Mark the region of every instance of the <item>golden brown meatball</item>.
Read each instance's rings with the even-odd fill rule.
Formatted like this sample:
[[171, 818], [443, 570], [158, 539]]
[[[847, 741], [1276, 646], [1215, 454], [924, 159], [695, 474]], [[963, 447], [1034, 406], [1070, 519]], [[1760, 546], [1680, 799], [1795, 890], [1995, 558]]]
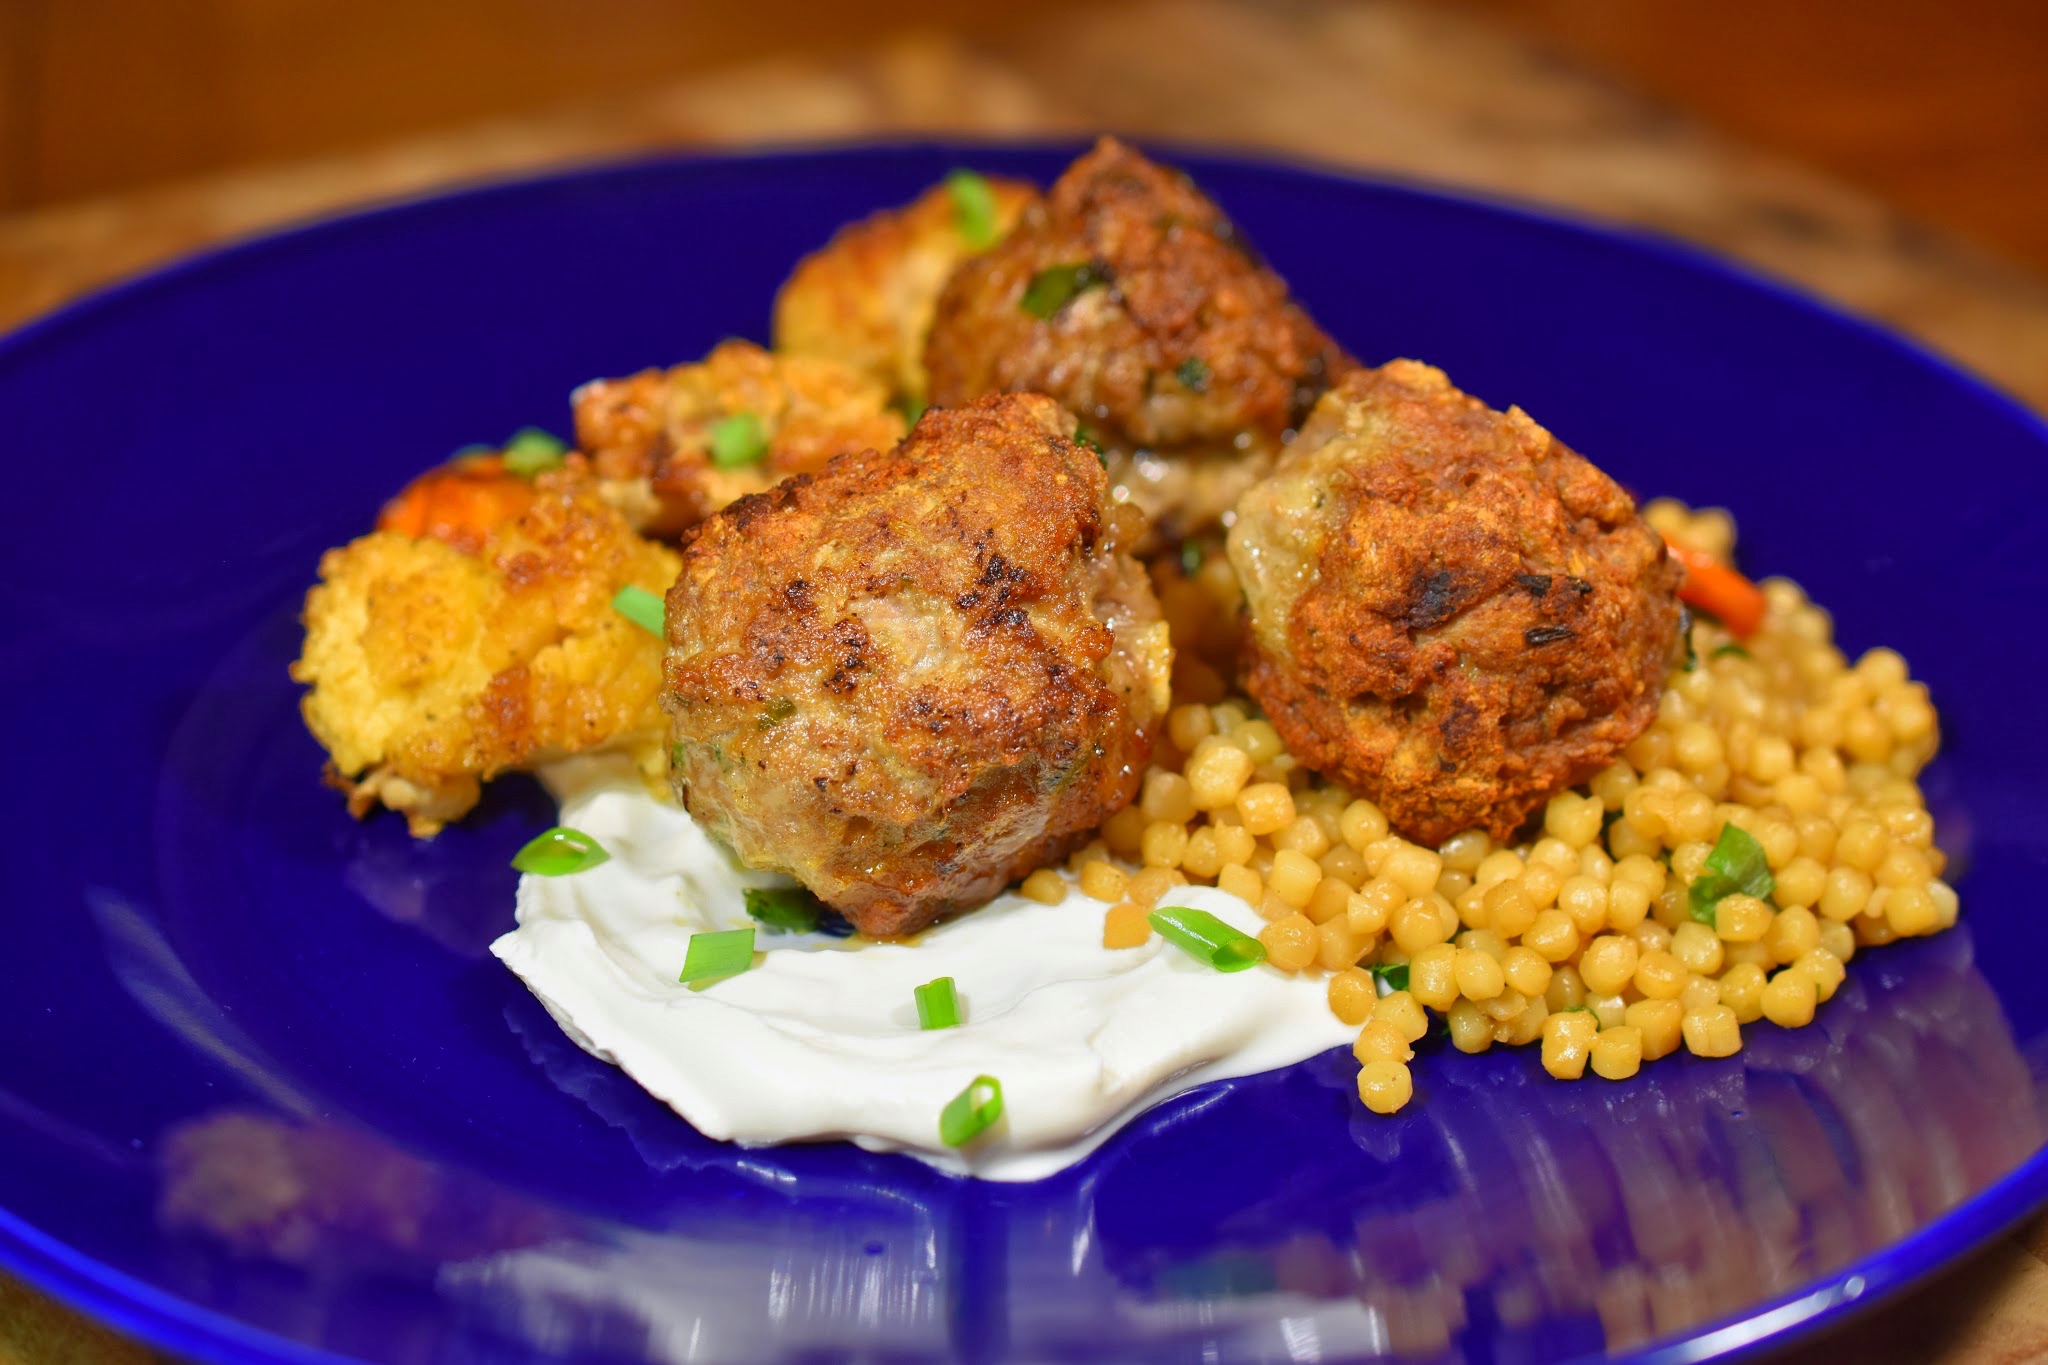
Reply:
[[1473, 826], [1505, 840], [1554, 792], [1594, 774], [1650, 723], [1679, 642], [1678, 567], [1621, 487], [1518, 410], [1499, 413], [1454, 388], [1439, 369], [1398, 360], [1378, 370], [1355, 371], [1324, 398], [1272, 474], [1240, 502], [1228, 549], [1247, 594], [1252, 630], [1247, 686], [1298, 758], [1378, 802], [1402, 834], [1432, 845]]
[[378, 802], [405, 813], [415, 836], [427, 837], [474, 806], [482, 780], [571, 754], [613, 748], [630, 752], [653, 780], [662, 773], [664, 720], [659, 707], [661, 641], [614, 611], [611, 600], [627, 583], [663, 593], [675, 576], [676, 553], [638, 537], [574, 467], [541, 477], [530, 487], [525, 511], [482, 531], [472, 554], [436, 536], [381, 529], [324, 555], [304, 612], [306, 642], [291, 675], [311, 687], [301, 704], [309, 728], [330, 754], [329, 773], [359, 817]]
[[[934, 187], [906, 206], [880, 212], [841, 229], [826, 246], [802, 260], [778, 293], [774, 314], [774, 344], [778, 351], [830, 358], [878, 383], [896, 399], [922, 402], [929, 389], [923, 354], [940, 290], [959, 262], [999, 241], [1038, 191], [1027, 183], [991, 177], [968, 177], [958, 189], [951, 182]], [[976, 183], [986, 187], [986, 204], [963, 209], [963, 201], [979, 194]]]
[[731, 339], [714, 348], [702, 362], [585, 384], [573, 396], [577, 445], [588, 454], [608, 498], [624, 511], [634, 526], [650, 535], [673, 536], [744, 494], [761, 491], [789, 474], [815, 470], [840, 452], [887, 447], [901, 438], [905, 426], [882, 386], [831, 360], [806, 356], [776, 356], [749, 342]]
[[942, 293], [926, 354], [934, 403], [954, 403], [988, 392], [1029, 391], [1048, 393], [1073, 411], [1109, 457], [1112, 482], [1149, 513], [1169, 540], [1211, 527], [1268, 467], [1274, 453], [1330, 380], [1352, 363], [1289, 297], [1285, 282], [1258, 261], [1223, 212], [1185, 178], [1113, 139], [1104, 139], [1065, 172], [1042, 203], [1031, 205], [1002, 244], [958, 268]]
[[672, 718], [674, 777], [690, 811], [754, 866], [787, 871], [870, 935], [903, 935], [984, 900], [1010, 881], [1061, 855], [1134, 795], [1167, 697], [1172, 650], [1147, 578], [1125, 547], [1138, 530], [1136, 513], [1112, 504], [1095, 454], [1071, 440], [1073, 419], [1043, 396], [1013, 396], [928, 412], [894, 452], [852, 454], [737, 503], [702, 525], [685, 544], [683, 570], [670, 593], [664, 702]]

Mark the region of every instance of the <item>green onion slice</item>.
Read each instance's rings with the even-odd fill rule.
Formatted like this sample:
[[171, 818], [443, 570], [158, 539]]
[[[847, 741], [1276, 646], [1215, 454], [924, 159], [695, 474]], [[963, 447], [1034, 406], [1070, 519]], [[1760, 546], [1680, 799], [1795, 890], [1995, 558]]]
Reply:
[[1376, 980], [1385, 984], [1389, 992], [1404, 991], [1409, 987], [1409, 965], [1405, 963], [1372, 965], [1366, 969]]
[[569, 447], [564, 441], [544, 429], [528, 426], [520, 429], [508, 439], [503, 449], [503, 461], [506, 470], [522, 478], [529, 478], [560, 466]]
[[685, 963], [678, 980], [686, 984], [707, 983], [742, 973], [751, 968], [756, 930], [749, 928], [695, 933], [689, 938]]
[[511, 866], [520, 872], [543, 876], [563, 876], [586, 870], [608, 861], [610, 855], [593, 837], [570, 827], [557, 826], [533, 838], [514, 855]]
[[1199, 394], [1207, 391], [1211, 374], [1210, 367], [1200, 357], [1188, 357], [1179, 364], [1174, 373], [1178, 382], [1189, 391]]
[[611, 604], [614, 610], [632, 622], [659, 638], [665, 635], [665, 607], [661, 597], [636, 585], [629, 584], [622, 587], [614, 597]]
[[768, 928], [794, 932], [808, 932], [816, 930], [822, 908], [815, 896], [804, 888], [749, 888], [744, 891], [745, 908], [749, 916]]
[[1253, 966], [1266, 959], [1266, 948], [1257, 938], [1243, 933], [1208, 912], [1187, 907], [1167, 906], [1148, 914], [1148, 921], [1165, 938], [1193, 956], [1222, 972], [1234, 972]]
[[941, 1139], [948, 1147], [961, 1147], [981, 1134], [1001, 1118], [1004, 1108], [1002, 1084], [993, 1076], [979, 1075], [945, 1106], [940, 1115], [939, 1130]]
[[903, 397], [899, 406], [907, 426], [914, 427], [930, 406], [928, 400], [921, 396], [913, 394]]
[[758, 462], [768, 452], [768, 438], [760, 419], [752, 412], [739, 412], [719, 420], [710, 428], [710, 458], [713, 465], [722, 469], [731, 469]]
[[1040, 320], [1049, 319], [1074, 298], [1088, 289], [1107, 284], [1111, 276], [1107, 267], [1093, 262], [1079, 262], [1048, 267], [1032, 276], [1020, 300], [1020, 308]]
[[1737, 643], [1729, 642], [1717, 646], [1711, 653], [1710, 658], [1717, 659], [1729, 656], [1748, 658], [1753, 657], [1750, 650]]
[[1205, 552], [1203, 546], [1196, 540], [1187, 540], [1182, 542], [1179, 551], [1179, 560], [1183, 576], [1192, 578], [1199, 572], [1205, 561]]
[[995, 199], [989, 182], [978, 173], [963, 168], [953, 170], [946, 178], [945, 184], [953, 203], [956, 226], [971, 250], [982, 251], [993, 245], [997, 239], [998, 229]]
[[787, 720], [796, 714], [797, 708], [795, 701], [785, 697], [777, 697], [767, 702], [756, 718], [757, 730], [767, 731]]
[[450, 462], [457, 462], [479, 456], [502, 455], [500, 450], [487, 444], [473, 442], [463, 445], [452, 452], [449, 458]]
[[913, 989], [921, 1030], [933, 1030], [958, 1027], [961, 1022], [954, 980], [950, 977], [941, 977]]
[[1694, 919], [1710, 926], [1715, 925], [1718, 903], [1726, 896], [1739, 893], [1765, 900], [1776, 887], [1763, 848], [1753, 836], [1733, 824], [1724, 824], [1702, 874], [1692, 882], [1688, 892], [1689, 910]]

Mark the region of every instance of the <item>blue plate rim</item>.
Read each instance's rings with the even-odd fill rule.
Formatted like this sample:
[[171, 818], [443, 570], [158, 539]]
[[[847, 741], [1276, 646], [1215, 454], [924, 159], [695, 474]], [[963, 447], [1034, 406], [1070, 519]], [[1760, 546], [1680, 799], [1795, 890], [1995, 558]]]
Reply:
[[[462, 179], [426, 190], [402, 193], [240, 234], [101, 285], [0, 335], [0, 364], [116, 305], [262, 252], [287, 249], [299, 240], [409, 213], [467, 205], [496, 195], [670, 169], [870, 156], [879, 152], [933, 152], [970, 158], [980, 151], [1071, 152], [1087, 144], [1089, 137], [904, 136], [856, 139], [788, 139], [734, 149], [700, 148], [584, 159], [568, 165]], [[1773, 297], [1927, 368], [1993, 406], [2048, 447], [2048, 421], [1994, 383], [1929, 346], [1752, 264], [1733, 260], [1656, 229], [1609, 221], [1571, 209], [1395, 172], [1368, 174], [1329, 161], [1240, 145], [1202, 144], [1134, 134], [1127, 139], [1174, 160], [1207, 163], [1254, 174], [1304, 176], [1366, 191], [1391, 191], [1449, 207], [1478, 208], [1546, 230], [1576, 233]], [[1849, 1322], [1968, 1255], [2048, 1204], [2048, 1146], [1997, 1180], [1904, 1238], [1783, 1294], [1644, 1345], [1619, 1359], [1650, 1365], [1753, 1359]], [[207, 1359], [263, 1365], [277, 1361], [345, 1362], [351, 1359], [302, 1345], [196, 1305], [95, 1260], [0, 1207], [0, 1267], [100, 1321], [163, 1348]]]

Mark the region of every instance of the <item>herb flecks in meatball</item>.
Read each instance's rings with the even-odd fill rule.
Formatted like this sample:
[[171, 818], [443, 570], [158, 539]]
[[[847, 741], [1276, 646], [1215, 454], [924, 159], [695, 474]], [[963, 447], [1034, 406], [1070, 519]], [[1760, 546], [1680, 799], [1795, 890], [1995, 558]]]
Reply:
[[1284, 280], [1260, 263], [1225, 214], [1186, 178], [1112, 139], [1105, 139], [1068, 169], [1042, 202], [1027, 207], [1008, 236], [992, 250], [961, 265], [942, 292], [926, 355], [933, 402], [951, 403], [994, 391], [1043, 392], [1065, 404], [1106, 452], [1112, 485], [1154, 517], [1169, 540], [1212, 526], [1269, 466], [1274, 453], [1328, 383], [1352, 363], [1289, 296]]
[[1066, 852], [1136, 792], [1168, 694], [1171, 648], [1145, 573], [1127, 551], [1141, 530], [1136, 513], [1112, 503], [1095, 453], [1072, 440], [1073, 419], [1046, 397], [1012, 395], [929, 412], [895, 451], [840, 456], [822, 470], [741, 500], [702, 525], [685, 544], [684, 568], [669, 596], [665, 702], [672, 719], [674, 779], [689, 810], [754, 866], [787, 871], [870, 935], [910, 934], [946, 913], [978, 905], [1006, 884]]
[[1651, 722], [1679, 641], [1678, 569], [1626, 492], [1517, 408], [1501, 414], [1456, 389], [1438, 369], [1398, 360], [1380, 369], [1354, 372], [1322, 400], [1271, 476], [1242, 500], [1228, 546], [1246, 590], [1253, 631], [1247, 685], [1298, 758], [1377, 801], [1400, 832], [1431, 845], [1473, 826], [1506, 839], [1553, 793], [1598, 771]]

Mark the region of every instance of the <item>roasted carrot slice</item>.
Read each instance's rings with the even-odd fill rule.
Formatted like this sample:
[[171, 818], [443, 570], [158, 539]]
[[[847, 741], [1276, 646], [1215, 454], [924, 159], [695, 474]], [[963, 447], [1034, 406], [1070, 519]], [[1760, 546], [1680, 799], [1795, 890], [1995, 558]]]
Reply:
[[520, 516], [532, 505], [532, 481], [507, 471], [501, 454], [464, 456], [417, 477], [382, 509], [376, 528], [419, 538], [436, 538], [466, 553], [477, 554], [490, 531]]
[[1727, 564], [1705, 553], [1683, 546], [1667, 537], [1666, 542], [1671, 554], [1680, 561], [1686, 572], [1678, 593], [1682, 601], [1716, 617], [1738, 638], [1749, 638], [1762, 624], [1768, 606], [1764, 594], [1752, 581]]

